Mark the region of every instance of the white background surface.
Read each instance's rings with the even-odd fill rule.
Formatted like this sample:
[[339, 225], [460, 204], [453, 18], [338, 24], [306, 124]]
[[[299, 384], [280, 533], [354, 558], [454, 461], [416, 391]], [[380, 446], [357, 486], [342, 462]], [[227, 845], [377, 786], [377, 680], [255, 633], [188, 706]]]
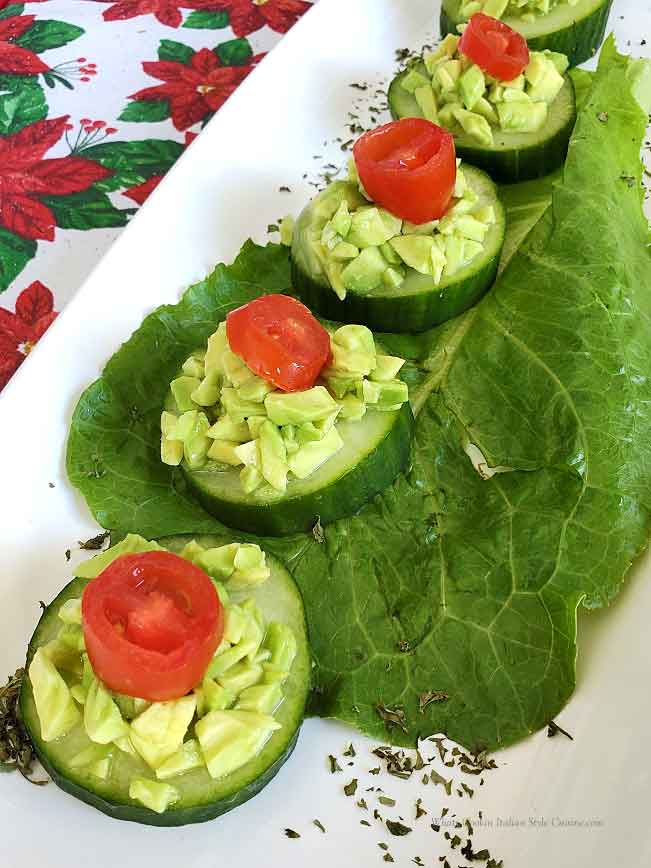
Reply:
[[[532, 868], [578, 866], [634, 868], [651, 865], [651, 842], [647, 814], [651, 790], [651, 768], [646, 743], [651, 707], [651, 653], [647, 641], [651, 599], [651, 567], [645, 558], [610, 611], [583, 615], [580, 620], [579, 687], [558, 721], [576, 736], [573, 742], [540, 734], [496, 757], [501, 768], [489, 774], [473, 801], [441, 798], [442, 789], [369, 776], [363, 772], [378, 764], [362, 738], [334, 722], [307, 721], [294, 756], [260, 797], [212, 823], [178, 829], [157, 829], [113, 821], [51, 786], [38, 790], [15, 775], [0, 776], [0, 864], [5, 868], [92, 866], [214, 868], [221, 865], [338, 868], [384, 864], [377, 841], [389, 842], [396, 865], [409, 865], [416, 854], [428, 865], [440, 865], [437, 856], [450, 853], [425, 817], [413, 824], [413, 802], [418, 796], [433, 816], [445, 805], [475, 824], [474, 848], [488, 846], [507, 868]], [[421, 45], [435, 31], [438, 5], [424, 0], [321, 0], [229, 101], [141, 211], [3, 393], [0, 403], [0, 452], [2, 459], [0, 542], [0, 676], [22, 664], [26, 644], [39, 615], [38, 599], [50, 600], [70, 577], [63, 551], [97, 531], [85, 507], [66, 482], [63, 466], [67, 421], [81, 390], [98, 374], [106, 360], [155, 305], [177, 299], [180, 291], [222, 259], [230, 260], [248, 234], [263, 242], [267, 223], [301, 207], [310, 191], [301, 174], [315, 172], [314, 154], [325, 154], [323, 142], [341, 134], [354, 95], [349, 82], [386, 79], [392, 73], [395, 48]], [[399, 802], [395, 809], [381, 808], [384, 817], [402, 815], [415, 832], [402, 839], [393, 838], [371, 819], [372, 829], [358, 825], [365, 816], [342, 791], [352, 776], [360, 778], [360, 789], [379, 785]], [[621, 47], [642, 55], [641, 38], [651, 38], [651, 4], [637, 0], [616, 0], [611, 22]], [[352, 738], [357, 749], [356, 767], [334, 776], [327, 772], [327, 755], [340, 753]], [[301, 840], [287, 840], [282, 831], [288, 825], [301, 833]], [[329, 829], [324, 836], [311, 823], [316, 816]], [[465, 858], [448, 856], [452, 868], [466, 864]], [[340, 149], [332, 146], [333, 163], [343, 161]], [[477, 811], [483, 810], [485, 827], [477, 824]], [[277, 192], [286, 183], [292, 194]], [[477, 778], [465, 778], [476, 789]]]

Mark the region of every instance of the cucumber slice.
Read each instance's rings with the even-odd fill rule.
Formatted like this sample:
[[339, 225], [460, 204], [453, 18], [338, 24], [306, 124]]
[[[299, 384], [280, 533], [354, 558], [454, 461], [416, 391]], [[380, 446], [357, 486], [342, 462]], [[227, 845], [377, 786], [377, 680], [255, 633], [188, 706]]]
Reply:
[[[541, 131], [534, 133], [522, 133], [504, 132], [493, 128], [494, 141], [491, 146], [480, 145], [471, 137], [464, 133], [454, 135], [457, 153], [463, 160], [488, 172], [494, 180], [503, 183], [515, 183], [548, 175], [564, 163], [576, 118], [575, 93], [570, 77], [566, 76], [565, 84], [550, 108], [548, 122]], [[419, 63], [395, 77], [389, 88], [388, 99], [392, 117], [397, 118], [423, 116], [416, 99], [401, 86], [401, 81], [412, 68], [427, 75], [424, 64]]]
[[[518, 17], [506, 17], [502, 20], [525, 37], [531, 49], [539, 51], [547, 49], [567, 55], [571, 67], [580, 64], [592, 57], [597, 51], [603, 40], [613, 0], [579, 0], [573, 5], [565, 4], [557, 7], [545, 15], [537, 17], [534, 21], [524, 21]], [[463, 22], [459, 11], [463, 0], [443, 0], [440, 18], [441, 32], [443, 36], [450, 33], [458, 34], [457, 26]]]
[[[236, 807], [254, 796], [268, 784], [291, 754], [297, 740], [309, 692], [311, 665], [304, 610], [300, 592], [288, 572], [267, 553], [271, 576], [266, 582], [242, 595], [254, 597], [267, 622], [276, 621], [290, 626], [297, 640], [297, 653], [288, 678], [282, 685], [284, 700], [273, 716], [283, 727], [274, 733], [258, 755], [235, 772], [218, 781], [211, 778], [205, 768], [197, 769], [167, 780], [179, 793], [179, 800], [159, 815], [129, 797], [129, 785], [134, 778], [157, 779], [142, 759], [114, 748], [109, 775], [103, 781], [83, 768], [71, 767], [71, 759], [92, 745], [82, 726], [78, 726], [62, 738], [47, 743], [43, 741], [29, 678], [23, 680], [20, 702], [21, 713], [39, 759], [56, 784], [72, 795], [114, 818], [161, 826], [176, 826], [210, 820]], [[62, 624], [58, 616], [59, 609], [67, 600], [80, 597], [89, 580], [78, 578], [70, 582], [44, 611], [30, 642], [27, 655], [27, 667], [37, 649], [55, 637]], [[175, 537], [162, 541], [167, 548], [178, 553], [192, 537]], [[229, 541], [212, 537], [196, 537], [196, 541], [208, 549]], [[237, 595], [230, 596], [237, 603]]]
[[475, 304], [493, 284], [496, 275], [505, 234], [505, 212], [497, 196], [496, 187], [485, 173], [465, 164], [463, 170], [467, 183], [479, 197], [479, 205], [493, 205], [497, 221], [491, 225], [484, 242], [484, 252], [449, 278], [444, 278], [437, 286], [430, 277], [409, 268], [402, 284], [396, 288], [379, 287], [367, 293], [349, 290], [344, 300], [340, 300], [331, 287], [312, 248], [310, 241], [319, 227], [319, 195], [306, 207], [299, 217], [295, 227], [292, 251], [293, 284], [305, 304], [325, 317], [342, 321], [364, 323], [374, 330], [386, 332], [420, 332], [455, 317]]
[[230, 526], [257, 533], [281, 536], [312, 529], [319, 518], [323, 524], [353, 514], [393, 482], [397, 476], [409, 467], [414, 419], [408, 403], [399, 410], [385, 412], [369, 409], [360, 421], [337, 421], [337, 428], [344, 442], [341, 450], [307, 478], [289, 480], [285, 494], [273, 491], [267, 486], [248, 495], [242, 490], [239, 474], [240, 468], [222, 470], [191, 470], [183, 463], [182, 468], [189, 485], [205, 508]]

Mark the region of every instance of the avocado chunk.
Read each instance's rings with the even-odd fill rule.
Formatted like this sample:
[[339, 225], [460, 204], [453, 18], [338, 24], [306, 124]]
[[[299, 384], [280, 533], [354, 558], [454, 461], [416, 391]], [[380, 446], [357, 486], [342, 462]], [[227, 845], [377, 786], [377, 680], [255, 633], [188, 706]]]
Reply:
[[[387, 267], [387, 263], [377, 246], [364, 248], [358, 257], [354, 259], [343, 269], [341, 276], [345, 289], [355, 292], [370, 292], [381, 284], [383, 275]], [[382, 244], [389, 238], [384, 238]]]
[[339, 451], [344, 445], [343, 440], [334, 425], [321, 440], [305, 444], [294, 454], [289, 459], [289, 468], [296, 477], [300, 479], [307, 478], [320, 466]]
[[39, 648], [36, 652], [30, 664], [29, 675], [41, 729], [41, 735], [44, 741], [51, 741], [65, 734], [75, 727], [80, 720], [80, 716], [67, 684], [43, 650]]
[[311, 422], [325, 418], [337, 409], [337, 404], [324, 386], [315, 386], [307, 390], [287, 393], [276, 392], [267, 396], [265, 400], [265, 406], [269, 419], [277, 425], [299, 425], [305, 422]]
[[212, 711], [196, 723], [195, 728], [201, 749], [209, 774], [215, 779], [222, 778], [238, 769], [258, 753], [270, 737], [281, 726], [271, 716], [245, 710]]
[[286, 450], [282, 436], [277, 426], [267, 419], [261, 426], [259, 438], [260, 446], [261, 472], [266, 481], [275, 489], [282, 492], [286, 490], [287, 482], [287, 459]]
[[465, 71], [459, 81], [459, 89], [466, 109], [472, 111], [480, 98], [484, 95], [486, 84], [484, 74], [480, 68], [474, 64]]
[[180, 748], [196, 709], [196, 697], [189, 695], [176, 700], [164, 702], [155, 702], [131, 723], [129, 737], [135, 749], [150, 767], [155, 769], [175, 753]]
[[134, 778], [131, 782], [129, 788], [129, 797], [140, 802], [146, 807], [155, 812], [160, 814], [164, 813], [169, 806], [179, 799], [178, 791], [172, 786], [168, 784], [143, 778]]
[[375, 206], [368, 206], [357, 209], [352, 216], [350, 229], [345, 240], [361, 249], [379, 246], [401, 231], [402, 221], [385, 210]]

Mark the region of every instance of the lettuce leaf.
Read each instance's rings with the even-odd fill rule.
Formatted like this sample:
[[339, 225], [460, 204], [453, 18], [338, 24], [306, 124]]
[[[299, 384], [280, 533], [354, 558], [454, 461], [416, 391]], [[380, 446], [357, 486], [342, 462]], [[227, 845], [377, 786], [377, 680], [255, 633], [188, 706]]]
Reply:
[[[543, 185], [505, 195], [512, 217], [512, 258], [490, 294], [475, 309], [422, 337], [387, 337], [390, 348], [414, 360], [407, 369], [417, 418], [413, 470], [355, 517], [327, 527], [323, 544], [307, 536], [260, 541], [289, 565], [304, 594], [315, 661], [313, 713], [342, 719], [379, 738], [412, 745], [417, 737], [440, 730], [472, 749], [502, 747], [526, 736], [553, 718], [571, 695], [575, 681], [577, 606], [606, 606], [619, 591], [630, 564], [648, 542], [651, 472], [651, 293], [650, 235], [642, 210], [640, 148], [647, 118], [639, 103], [649, 98], [647, 67], [618, 55], [612, 39], [605, 45], [597, 75], [582, 82], [582, 107], [564, 171], [553, 187], [551, 208]], [[68, 445], [67, 471], [102, 526], [152, 537], [181, 533], [220, 532], [221, 526], [190, 499], [177, 472], [161, 465], [158, 456], [159, 412], [170, 378], [189, 352], [203, 343], [227, 311], [263, 292], [289, 290], [287, 252], [272, 245], [262, 249], [248, 242], [232, 267], [219, 266], [207, 280], [190, 289], [178, 306], [157, 309], [108, 364], [102, 377], [84, 393], [75, 412]], [[449, 698], [419, 707], [433, 690]], [[387, 733], [387, 717], [403, 723]]]

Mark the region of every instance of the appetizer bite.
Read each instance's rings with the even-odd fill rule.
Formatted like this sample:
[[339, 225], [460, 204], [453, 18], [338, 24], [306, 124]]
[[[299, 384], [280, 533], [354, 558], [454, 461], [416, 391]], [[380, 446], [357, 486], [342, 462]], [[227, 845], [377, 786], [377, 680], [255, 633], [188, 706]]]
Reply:
[[206, 348], [191, 354], [172, 383], [161, 419], [161, 460], [168, 465], [180, 465], [190, 487], [207, 510], [230, 526], [254, 532], [281, 535], [310, 530], [319, 520], [324, 524], [356, 512], [409, 467], [413, 419], [408, 400], [408, 386], [398, 375], [405, 361], [383, 353], [367, 326], [358, 325], [324, 328], [303, 304], [285, 295], [266, 295], [232, 311], [209, 339]]
[[444, 37], [448, 33], [457, 34], [475, 13], [480, 12], [500, 19], [523, 35], [531, 48], [538, 51], [547, 49], [566, 55], [571, 66], [575, 66], [589, 59], [596, 53], [604, 37], [612, 0], [443, 0], [440, 19], [441, 33]]
[[372, 329], [389, 332], [421, 332], [455, 316], [472, 306], [494, 282], [504, 241], [505, 215], [494, 184], [484, 172], [457, 161], [452, 134], [423, 118], [412, 118], [390, 123], [364, 134], [354, 145], [349, 181], [332, 183], [309, 203], [295, 223], [292, 245], [293, 282], [298, 292], [310, 307], [327, 317], [364, 323]]
[[512, 183], [547, 175], [563, 164], [576, 118], [575, 94], [571, 78], [566, 74], [569, 64], [565, 55], [547, 50], [531, 52], [521, 35], [495, 18], [477, 12], [468, 23], [462, 36], [447, 35], [435, 51], [425, 53], [422, 58], [397, 76], [390, 85], [388, 97], [393, 117], [423, 117], [453, 132], [457, 153], [465, 160], [486, 170], [497, 181]]
[[131, 534], [123, 541], [76, 568], [76, 576], [44, 611], [29, 646], [20, 702], [21, 714], [40, 761], [58, 786], [112, 817], [154, 825], [178, 825], [210, 820], [251, 798], [272, 779], [293, 750], [304, 713], [310, 678], [310, 657], [301, 595], [287, 571], [255, 545], [206, 538], [171, 538], [168, 549]]

